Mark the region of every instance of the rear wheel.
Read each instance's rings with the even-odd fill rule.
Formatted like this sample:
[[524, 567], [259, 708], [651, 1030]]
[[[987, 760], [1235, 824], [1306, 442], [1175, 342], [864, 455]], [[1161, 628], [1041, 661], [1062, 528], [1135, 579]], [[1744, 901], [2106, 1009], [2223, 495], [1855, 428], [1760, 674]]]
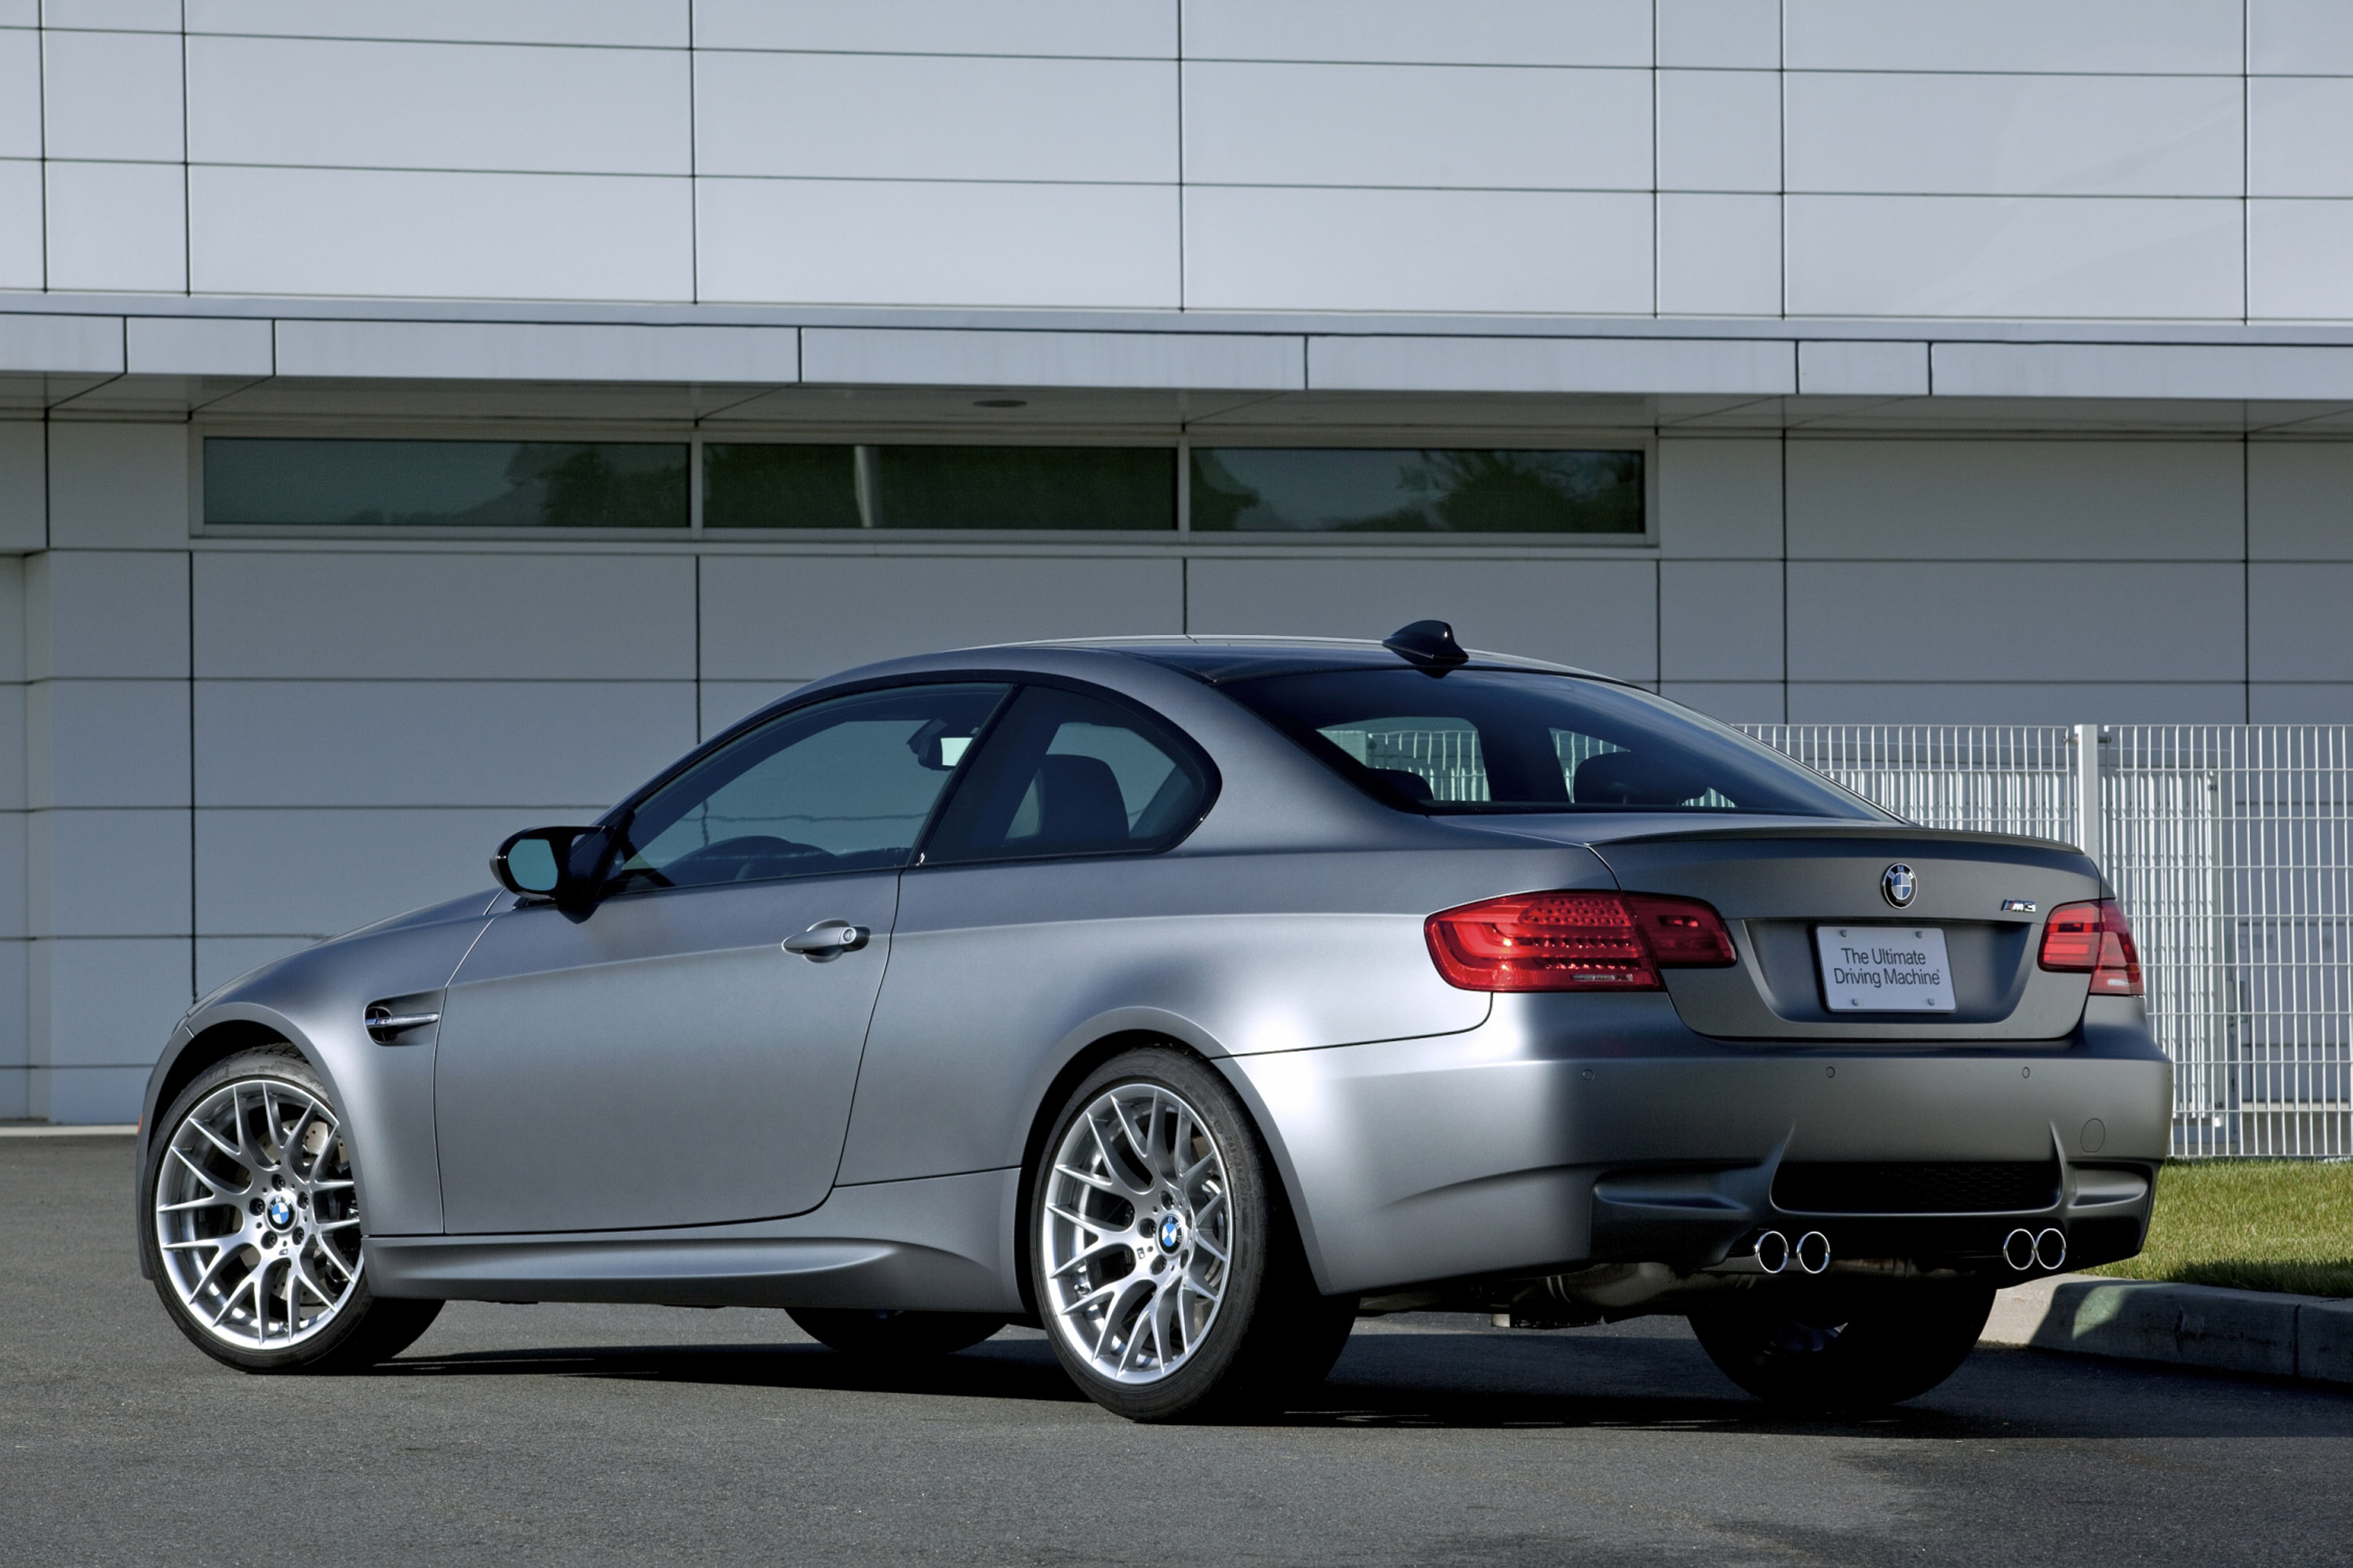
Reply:
[[1989, 1314], [1995, 1290], [1989, 1284], [1939, 1283], [1862, 1291], [1834, 1288], [1764, 1291], [1691, 1316], [1694, 1332], [1715, 1365], [1746, 1391], [1775, 1405], [1810, 1411], [1860, 1410], [1894, 1404], [1926, 1393], [1948, 1378], [1972, 1351]]
[[843, 1354], [878, 1360], [928, 1358], [953, 1353], [987, 1340], [1006, 1325], [1008, 1319], [984, 1314], [884, 1310], [790, 1308], [788, 1314], [797, 1325], [817, 1340]]
[[1200, 1060], [1173, 1048], [1145, 1048], [1113, 1059], [1078, 1086], [1058, 1118], [1030, 1181], [1029, 1247], [1035, 1298], [1055, 1352], [1073, 1380], [1103, 1406], [1135, 1420], [1156, 1421], [1240, 1414], [1271, 1406], [1323, 1379], [1344, 1347], [1356, 1313], [1355, 1298], [1320, 1297], [1257, 1136], [1231, 1089]]
[[161, 1117], [142, 1182], [141, 1246], [166, 1310], [193, 1343], [224, 1362], [252, 1372], [355, 1370], [391, 1358], [420, 1336], [440, 1310], [439, 1301], [377, 1298], [364, 1277], [363, 1222], [347, 1135], [319, 1076], [290, 1046], [239, 1052], [201, 1074]]

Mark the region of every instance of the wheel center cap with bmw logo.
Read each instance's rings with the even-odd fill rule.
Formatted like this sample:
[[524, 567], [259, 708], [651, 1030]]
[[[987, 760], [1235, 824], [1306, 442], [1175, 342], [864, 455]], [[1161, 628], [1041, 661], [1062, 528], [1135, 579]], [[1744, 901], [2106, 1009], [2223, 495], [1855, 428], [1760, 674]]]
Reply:
[[1886, 867], [1882, 877], [1882, 894], [1888, 903], [1897, 908], [1906, 907], [1912, 903], [1915, 895], [1917, 884], [1914, 870], [1906, 864], [1898, 863]]
[[1183, 1238], [1184, 1229], [1182, 1222], [1176, 1214], [1170, 1213], [1164, 1216], [1158, 1230], [1158, 1242], [1164, 1252], [1173, 1252], [1177, 1249]]
[[266, 1217], [273, 1227], [283, 1230], [291, 1227], [294, 1218], [294, 1207], [290, 1200], [283, 1193], [272, 1194], [266, 1210]]

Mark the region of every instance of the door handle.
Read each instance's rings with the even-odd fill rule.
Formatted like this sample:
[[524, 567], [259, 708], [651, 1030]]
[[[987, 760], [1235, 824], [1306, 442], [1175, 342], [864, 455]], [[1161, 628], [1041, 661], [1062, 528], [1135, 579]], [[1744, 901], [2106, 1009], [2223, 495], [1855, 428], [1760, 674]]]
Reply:
[[868, 928], [839, 919], [819, 921], [800, 934], [786, 938], [781, 945], [784, 951], [799, 954], [818, 962], [828, 961], [844, 954], [860, 949], [868, 944], [871, 934]]

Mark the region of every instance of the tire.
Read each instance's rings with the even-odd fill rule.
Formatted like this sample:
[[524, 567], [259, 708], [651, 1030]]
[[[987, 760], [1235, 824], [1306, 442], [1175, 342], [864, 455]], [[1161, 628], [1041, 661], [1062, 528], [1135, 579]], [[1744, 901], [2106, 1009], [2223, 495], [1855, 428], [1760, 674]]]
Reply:
[[391, 1358], [415, 1341], [436, 1319], [441, 1302], [375, 1298], [364, 1277], [364, 1233], [346, 1139], [324, 1083], [299, 1053], [283, 1045], [238, 1052], [198, 1075], [159, 1119], [140, 1182], [140, 1246], [167, 1314], [193, 1343], [221, 1362], [252, 1372], [358, 1371]]
[[1239, 1100], [1213, 1068], [1175, 1047], [1151, 1047], [1123, 1054], [1089, 1075], [1062, 1106], [1029, 1176], [1025, 1220], [1033, 1297], [1057, 1357], [1082, 1391], [1114, 1414], [1146, 1423], [1257, 1414], [1322, 1381], [1344, 1347], [1356, 1311], [1355, 1298], [1319, 1296], [1263, 1147]]
[[789, 1308], [788, 1315], [805, 1332], [839, 1353], [878, 1361], [930, 1358], [948, 1355], [987, 1340], [1009, 1321], [1002, 1316], [967, 1313], [843, 1309]]
[[1973, 1349], [1989, 1317], [1995, 1291], [1991, 1284], [1967, 1283], [1892, 1286], [1869, 1291], [1831, 1288], [1760, 1291], [1739, 1302], [1691, 1315], [1694, 1335], [1718, 1368], [1747, 1392], [1774, 1405], [1806, 1412], [1859, 1411], [1896, 1404], [1926, 1393], [1951, 1376]]

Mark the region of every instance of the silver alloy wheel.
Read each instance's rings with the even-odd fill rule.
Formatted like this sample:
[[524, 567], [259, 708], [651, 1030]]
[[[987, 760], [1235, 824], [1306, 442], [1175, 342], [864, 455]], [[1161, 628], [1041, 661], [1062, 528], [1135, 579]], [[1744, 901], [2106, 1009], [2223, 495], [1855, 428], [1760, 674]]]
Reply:
[[187, 1312], [215, 1338], [246, 1351], [274, 1351], [299, 1345], [326, 1329], [350, 1299], [362, 1270], [361, 1224], [348, 1150], [330, 1107], [299, 1086], [280, 1079], [257, 1077], [231, 1082], [205, 1097], [171, 1132], [156, 1182], [154, 1223], [164, 1271]]
[[1114, 1086], [1094, 1098], [1070, 1126], [1050, 1171], [1038, 1238], [1053, 1330], [1100, 1377], [1127, 1384], [1155, 1383], [1186, 1363], [1209, 1332], [1227, 1288], [1234, 1246], [1234, 1214], [1223, 1158], [1200, 1114], [1176, 1093], [1154, 1083]]

